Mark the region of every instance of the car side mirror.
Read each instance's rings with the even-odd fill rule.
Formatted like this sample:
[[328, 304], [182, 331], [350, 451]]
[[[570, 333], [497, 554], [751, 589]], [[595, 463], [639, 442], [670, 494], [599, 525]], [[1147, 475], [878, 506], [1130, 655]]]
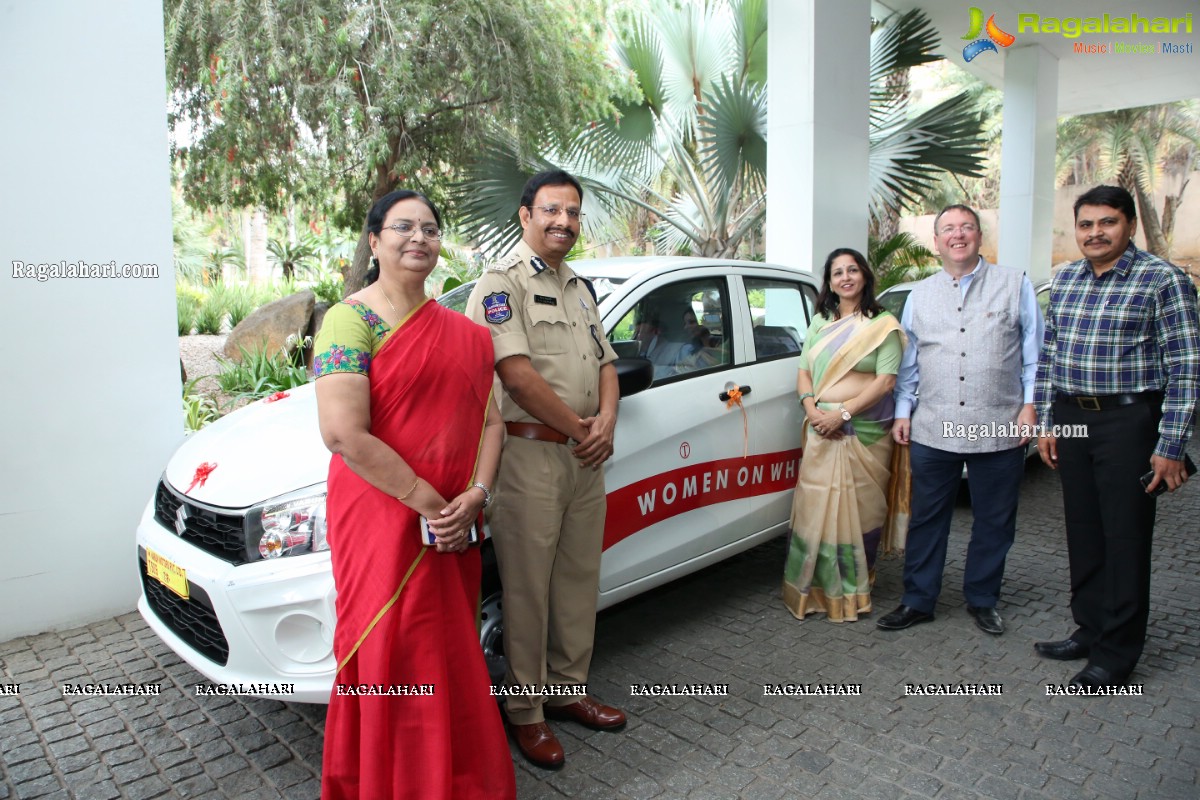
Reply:
[[644, 390], [652, 384], [654, 377], [654, 367], [650, 360], [642, 357], [617, 358], [613, 363], [617, 371], [619, 386], [619, 396], [624, 397], [635, 394]]

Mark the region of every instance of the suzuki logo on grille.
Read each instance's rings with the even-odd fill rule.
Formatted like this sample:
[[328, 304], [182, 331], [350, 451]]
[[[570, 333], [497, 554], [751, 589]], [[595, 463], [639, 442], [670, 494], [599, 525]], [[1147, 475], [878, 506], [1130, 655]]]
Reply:
[[182, 536], [185, 532], [189, 515], [187, 505], [181, 504], [177, 510], [175, 516], [175, 522], [174, 526], [178, 535]]

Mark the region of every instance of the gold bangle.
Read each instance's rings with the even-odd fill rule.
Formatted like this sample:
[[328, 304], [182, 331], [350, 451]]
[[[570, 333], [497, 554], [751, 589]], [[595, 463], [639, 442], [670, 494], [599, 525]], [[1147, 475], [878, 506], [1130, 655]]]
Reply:
[[403, 495], [396, 498], [401, 502], [406, 501], [408, 497], [412, 495], [417, 488], [421, 480], [418, 476], [412, 487]]

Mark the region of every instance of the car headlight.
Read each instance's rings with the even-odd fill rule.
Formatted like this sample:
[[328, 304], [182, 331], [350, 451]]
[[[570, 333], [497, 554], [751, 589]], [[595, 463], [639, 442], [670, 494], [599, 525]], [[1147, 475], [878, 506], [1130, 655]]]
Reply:
[[273, 499], [251, 509], [247, 516], [247, 533], [246, 548], [248, 560], [253, 561], [317, 552], [328, 550], [326, 514], [326, 494], [324, 485], [319, 485]]

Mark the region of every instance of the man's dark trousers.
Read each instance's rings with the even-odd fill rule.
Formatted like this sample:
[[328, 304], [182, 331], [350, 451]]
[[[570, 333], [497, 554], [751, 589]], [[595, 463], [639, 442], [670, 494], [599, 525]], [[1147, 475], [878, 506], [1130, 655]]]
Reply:
[[1014, 540], [1018, 497], [1024, 469], [1025, 446], [989, 453], [956, 453], [912, 442], [910, 454], [912, 478], [911, 518], [906, 544], [903, 604], [925, 613], [933, 613], [941, 589], [950, 526], [962, 475], [963, 464], [967, 466], [974, 521], [967, 553], [964, 580], [964, 596], [968, 605], [981, 608], [994, 608], [999, 597], [1006, 556]]
[[1161, 407], [1151, 403], [1140, 403], [1095, 411], [1085, 410], [1070, 402], [1055, 402], [1053, 419], [1057, 425], [1087, 425], [1087, 438], [1057, 438], [1057, 455], [1062, 480], [1072, 595], [1071, 610], [1078, 629], [1070, 638], [1090, 648], [1089, 662], [1109, 671], [1122, 682], [1134, 668], [1143, 650], [1149, 613], [1151, 548], [1157, 501], [1146, 494], [1138, 479], [1150, 469], [1150, 459], [1157, 441]]

